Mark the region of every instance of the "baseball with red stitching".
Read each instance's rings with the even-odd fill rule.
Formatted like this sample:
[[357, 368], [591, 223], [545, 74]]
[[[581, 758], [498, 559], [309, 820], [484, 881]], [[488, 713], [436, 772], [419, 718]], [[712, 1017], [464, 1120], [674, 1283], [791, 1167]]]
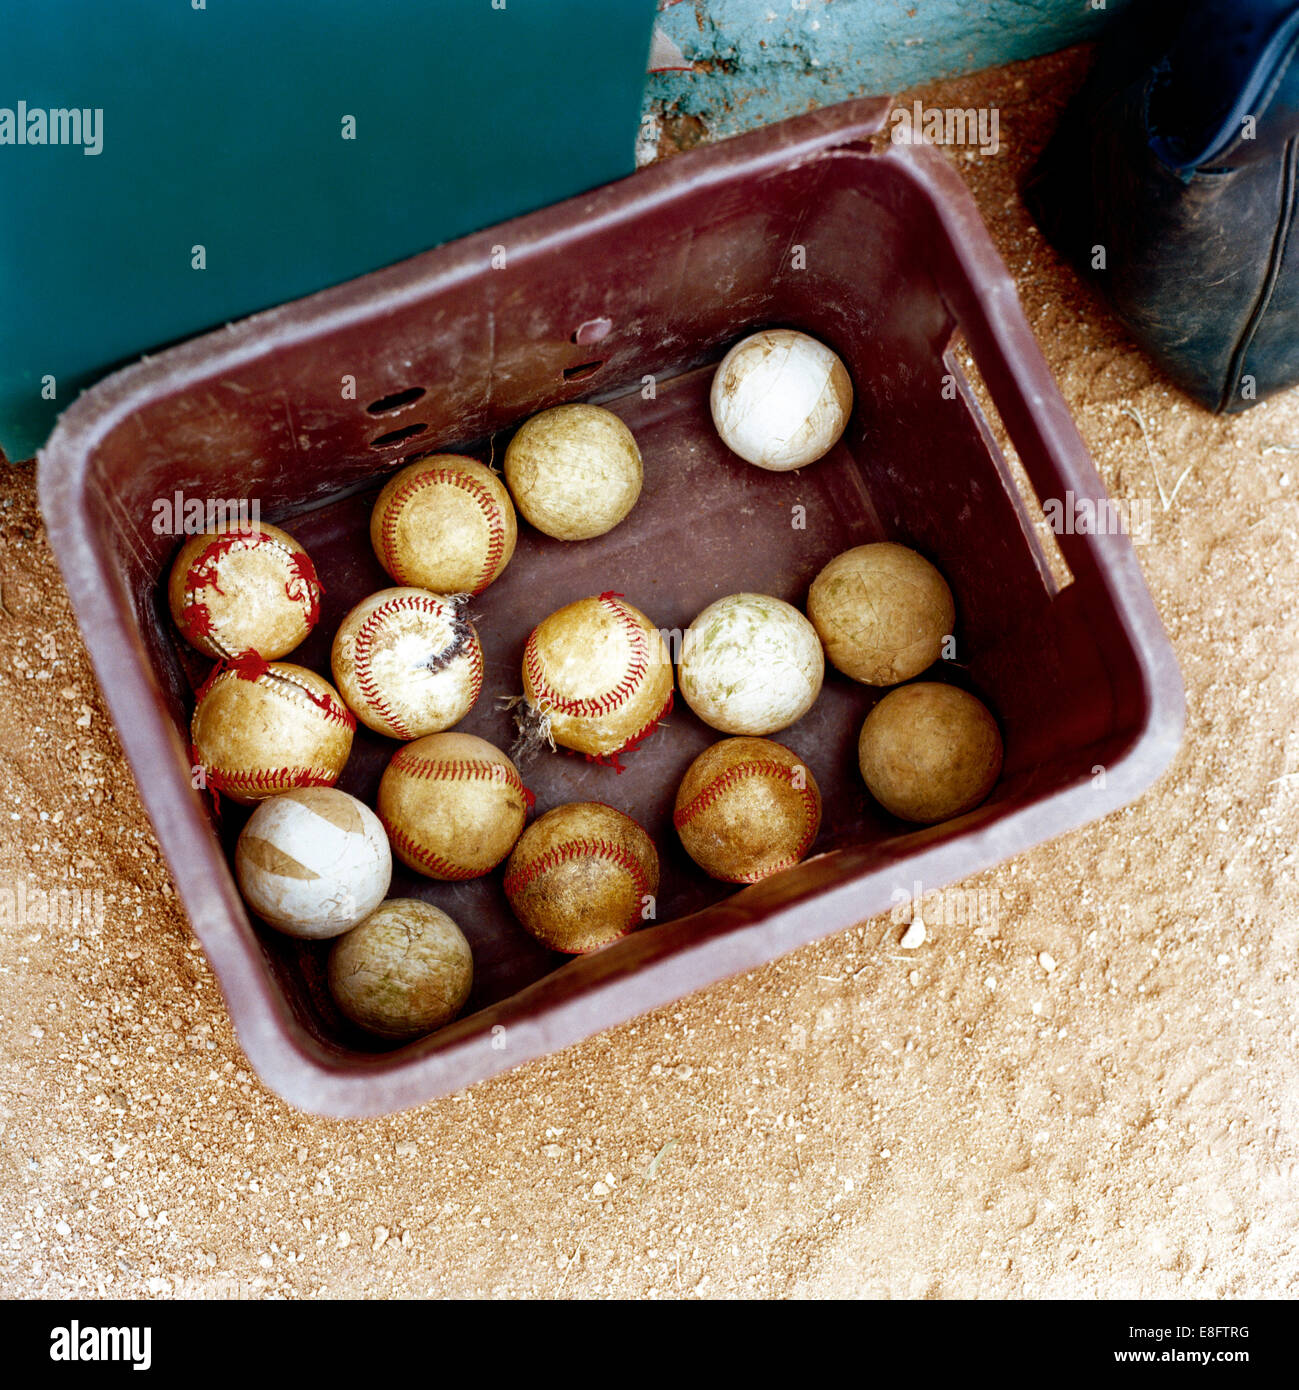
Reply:
[[208, 789], [245, 805], [298, 787], [332, 786], [341, 774], [351, 749], [356, 720], [331, 684], [310, 670], [292, 663], [255, 661], [216, 669], [199, 693], [191, 725], [192, 755]]
[[337, 788], [311, 787], [276, 795], [260, 803], [241, 832], [236, 846], [235, 869], [241, 892], [252, 910], [263, 920], [285, 934], [303, 939], [327, 939], [347, 931], [376, 909], [387, 893], [393, 869], [388, 839], [375, 813], [364, 803]]
[[765, 738], [737, 737], [716, 742], [697, 757], [682, 780], [675, 803], [674, 823], [686, 852], [713, 878], [733, 883], [753, 883], [800, 862], [811, 847], [821, 823], [821, 797], [810, 769], [788, 748]]
[[335, 944], [330, 953], [327, 975], [330, 990], [341, 1011], [355, 1023], [378, 1036], [401, 1042], [433, 1031], [452, 1020], [469, 998], [473, 976], [473, 959], [470, 945], [456, 923], [441, 909], [416, 899], [389, 899]]
[[468, 457], [444, 454], [427, 456], [408, 465], [391, 478], [379, 494], [371, 518], [371, 539], [377, 558], [397, 584], [422, 588], [440, 594], [479, 593], [499, 576], [515, 551], [517, 524], [513, 503], [502, 480], [486, 466]]
[[342, 621], [332, 646], [331, 663], [334, 680], [343, 698], [359, 720], [378, 733], [406, 741], [450, 728], [464, 718], [479, 697], [483, 678], [483, 655], [478, 636], [455, 600], [412, 587], [385, 589], [363, 600]]
[[504, 475], [521, 514], [542, 533], [566, 541], [589, 539], [606, 533], [625, 518], [638, 500], [643, 484], [642, 460], [635, 438], [625, 423], [609, 410], [586, 404], [568, 404], [546, 410], [526, 421], [506, 447]]
[[303, 641], [318, 620], [321, 586], [306, 550], [286, 532], [267, 523], [222, 526], [189, 539], [181, 548], [171, 568], [168, 585], [169, 606], [176, 625], [191, 646], [217, 659], [229, 659], [252, 653], [270, 661], [286, 655]]
[[503, 885], [514, 914], [528, 931], [550, 949], [580, 955], [604, 947], [653, 917], [659, 878], [659, 859], [651, 838], [633, 819], [602, 803], [586, 802], [561, 805], [538, 818], [523, 834], [509, 859]]
[[672, 663], [666, 644], [645, 614], [616, 593], [609, 592], [573, 602], [548, 616], [531, 634], [525, 647], [523, 666], [524, 693], [530, 710], [554, 743], [592, 757], [607, 757], [633, 747], [653, 730], [670, 707], [673, 688]]
[[510, 852], [522, 831], [531, 799], [512, 761], [494, 745], [476, 736], [454, 732], [429, 735], [402, 746], [392, 757], [380, 783], [376, 808], [396, 854], [407, 866], [431, 878], [452, 881], [478, 877], [490, 871]]
[[679, 672], [681, 694], [703, 722], [727, 734], [764, 735], [787, 727], [803, 716], [819, 696], [824, 676], [824, 651], [813, 625], [796, 608], [777, 598], [759, 593], [738, 593], [718, 600], [704, 609], [683, 636]]

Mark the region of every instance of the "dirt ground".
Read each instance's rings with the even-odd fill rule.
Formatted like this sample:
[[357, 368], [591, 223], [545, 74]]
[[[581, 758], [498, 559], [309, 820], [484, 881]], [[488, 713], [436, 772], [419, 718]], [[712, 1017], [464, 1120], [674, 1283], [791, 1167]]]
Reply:
[[1033, 230], [1015, 189], [1085, 67], [1077, 52], [926, 89], [929, 104], [1000, 107], [1002, 152], [959, 160], [1108, 487], [1117, 496], [1155, 498], [1152, 539], [1138, 553], [1188, 683], [1188, 737], [1173, 768], [1143, 802], [970, 882], [1000, 895], [995, 928], [938, 927], [917, 951], [900, 949], [901, 926], [881, 918], [466, 1093], [384, 1121], [340, 1124], [295, 1114], [249, 1074], [215, 983], [182, 914], [99, 696], [39, 521], [30, 466], [8, 475], [0, 509], [0, 886], [80, 887], [105, 894], [103, 926], [4, 927], [0, 944], [0, 1291], [12, 1296], [902, 1296], [907, 1297], [1282, 1296], [1299, 1292], [1299, 1095], [1296, 1012], [1299, 653], [1299, 390], [1238, 418], [1214, 419], [1171, 389]]

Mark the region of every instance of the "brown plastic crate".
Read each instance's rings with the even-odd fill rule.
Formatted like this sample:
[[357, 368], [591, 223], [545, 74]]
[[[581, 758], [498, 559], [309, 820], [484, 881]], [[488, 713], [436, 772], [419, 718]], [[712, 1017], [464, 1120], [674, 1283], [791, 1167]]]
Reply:
[[[676, 158], [625, 180], [195, 340], [120, 372], [78, 399], [41, 455], [40, 491], [49, 531], [108, 704], [191, 921], [222, 985], [241, 1043], [264, 1081], [297, 1106], [342, 1117], [412, 1106], [553, 1050], [886, 909], [917, 882], [932, 890], [1107, 812], [1139, 795], [1173, 756], [1183, 723], [1180, 675], [1124, 535], [1060, 535], [1072, 583], [1057, 585], [1015, 479], [968, 395], [943, 391], [953, 333], [962, 332], [1039, 499], [1105, 495], [965, 188], [941, 155], [879, 137], [889, 103], [877, 98], [831, 108]], [[498, 873], [467, 884], [437, 884], [397, 867], [392, 892], [436, 901], [462, 925], [476, 952], [475, 990], [463, 1018], [429, 1038], [386, 1051], [341, 1020], [322, 985], [326, 944], [300, 944], [250, 921], [233, 882], [228, 856], [245, 813], [231, 806], [218, 824], [191, 784], [187, 729], [193, 690], [207, 669], [170, 630], [162, 582], [179, 540], [151, 530], [158, 497], [251, 497], [309, 548], [328, 590], [318, 631], [291, 658], [328, 674], [329, 640], [344, 611], [387, 581], [368, 547], [367, 511], [384, 477], [417, 449], [500, 455], [509, 430], [538, 409], [575, 398], [604, 401], [633, 427], [646, 459], [646, 491], [630, 518], [607, 536], [569, 547], [523, 527], [514, 561], [474, 605], [488, 661], [483, 697], [462, 727], [508, 748], [513, 730], [496, 697], [519, 692], [521, 650], [530, 627], [563, 602], [608, 589], [624, 592], [663, 629], [682, 628], [714, 597], [752, 588], [801, 604], [817, 569], [843, 548], [887, 536], [918, 548], [944, 571], [958, 600], [959, 664], [940, 669], [989, 701], [1007, 738], [1004, 774], [988, 803], [955, 822], [921, 830], [889, 819], [868, 798], [855, 767], [855, 735], [878, 694], [831, 672], [815, 709], [780, 737], [811, 766], [826, 798], [823, 830], [807, 863], [738, 894], [708, 879], [683, 855], [670, 822], [671, 798], [688, 762], [716, 736], [683, 707], [617, 772], [557, 753], [523, 769], [540, 811], [570, 799], [605, 799], [647, 825], [664, 859], [658, 922], [598, 954], [570, 961], [540, 948], [510, 917]], [[829, 457], [796, 474], [767, 474], [730, 456], [711, 429], [706, 398], [711, 366], [740, 335], [771, 325], [796, 326], [832, 344], [849, 366], [858, 399], [847, 433]], [[371, 801], [393, 744], [361, 728], [341, 786]], [[613, 326], [599, 342], [578, 343], [579, 326], [603, 318]]]

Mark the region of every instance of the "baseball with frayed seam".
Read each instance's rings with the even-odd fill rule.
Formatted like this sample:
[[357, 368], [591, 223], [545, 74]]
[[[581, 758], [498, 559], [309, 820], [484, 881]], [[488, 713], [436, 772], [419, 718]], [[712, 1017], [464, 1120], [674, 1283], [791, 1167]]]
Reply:
[[475, 878], [488, 873], [510, 852], [523, 829], [531, 797], [508, 755], [487, 741], [464, 733], [446, 732], [425, 736], [397, 749], [381, 779], [376, 808], [397, 857], [407, 866], [432, 878], [451, 881]]
[[772, 596], [755, 593], [739, 593], [722, 598], [702, 610], [683, 636], [679, 672], [681, 694], [698, 717], [721, 732], [738, 735], [763, 735], [783, 729], [802, 717], [819, 696], [824, 676], [824, 655], [820, 640], [808, 619], [790, 604]]
[[313, 787], [284, 793], [260, 802], [238, 838], [235, 856], [236, 877], [246, 902], [261, 919], [287, 935], [307, 939], [326, 939], [350, 929], [377, 907], [387, 893], [392, 873], [392, 858], [386, 834], [375, 812], [356, 798], [335, 788]]
[[670, 708], [673, 689], [672, 663], [666, 643], [645, 614], [617, 593], [608, 592], [573, 602], [548, 616], [531, 634], [525, 646], [523, 665], [524, 696], [534, 717], [542, 723], [555, 744], [592, 757], [608, 757], [632, 747], [649, 734]]
[[252, 522], [218, 527], [185, 541], [172, 564], [168, 584], [168, 605], [178, 629], [190, 645], [213, 658], [229, 659], [253, 653], [268, 661], [285, 656], [303, 641], [318, 621], [321, 584], [307, 552], [292, 536], [271, 524]]
[[331, 668], [340, 693], [361, 722], [377, 732], [403, 741], [446, 730], [465, 717], [478, 699], [483, 679], [483, 654], [476, 631], [463, 615], [463, 605], [454, 599], [411, 587], [385, 589], [364, 599], [351, 610], [340, 625], [332, 647]]
[[659, 881], [659, 859], [652, 840], [636, 821], [604, 803], [585, 802], [560, 805], [541, 816], [522, 834], [507, 864], [503, 889], [520, 924], [548, 948], [571, 954], [582, 954], [604, 947], [652, 918]]
[[314, 672], [292, 663], [251, 661], [216, 669], [199, 693], [191, 724], [192, 757], [207, 789], [246, 805], [300, 787], [332, 786], [338, 779], [351, 751], [356, 720], [332, 685]]
[[327, 975], [330, 991], [341, 1012], [356, 1024], [379, 1037], [399, 1042], [425, 1035], [449, 1023], [465, 1005], [473, 984], [473, 955], [467, 939], [452, 918], [436, 906], [416, 899], [397, 898], [388, 900], [336, 942], [329, 956]]
[[588, 539], [607, 533], [625, 518], [638, 500], [643, 484], [643, 461], [633, 433], [618, 416], [603, 408], [586, 404], [566, 404], [546, 410], [526, 421], [507, 446], [503, 471], [516, 505], [526, 520], [546, 535], [565, 541]]
[[371, 541], [380, 563], [398, 585], [416, 587], [440, 594], [479, 593], [497, 579], [513, 555], [518, 534], [513, 502], [500, 478], [482, 463], [462, 455], [438, 454], [418, 459], [396, 473], [379, 493], [370, 519]]
[[821, 797], [811, 770], [786, 746], [766, 739], [742, 737], [723, 740], [710, 746], [694, 760], [678, 788], [673, 820], [685, 850], [710, 876], [727, 882], [752, 883], [799, 863], [809, 851], [821, 823]]

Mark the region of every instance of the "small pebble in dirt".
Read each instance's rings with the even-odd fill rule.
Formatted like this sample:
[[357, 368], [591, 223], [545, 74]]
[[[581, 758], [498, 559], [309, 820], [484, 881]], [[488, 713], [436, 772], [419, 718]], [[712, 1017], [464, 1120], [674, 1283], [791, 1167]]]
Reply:
[[900, 941], [899, 944], [902, 949], [911, 950], [917, 949], [923, 945], [927, 939], [927, 931], [924, 921], [917, 915], [913, 919]]

